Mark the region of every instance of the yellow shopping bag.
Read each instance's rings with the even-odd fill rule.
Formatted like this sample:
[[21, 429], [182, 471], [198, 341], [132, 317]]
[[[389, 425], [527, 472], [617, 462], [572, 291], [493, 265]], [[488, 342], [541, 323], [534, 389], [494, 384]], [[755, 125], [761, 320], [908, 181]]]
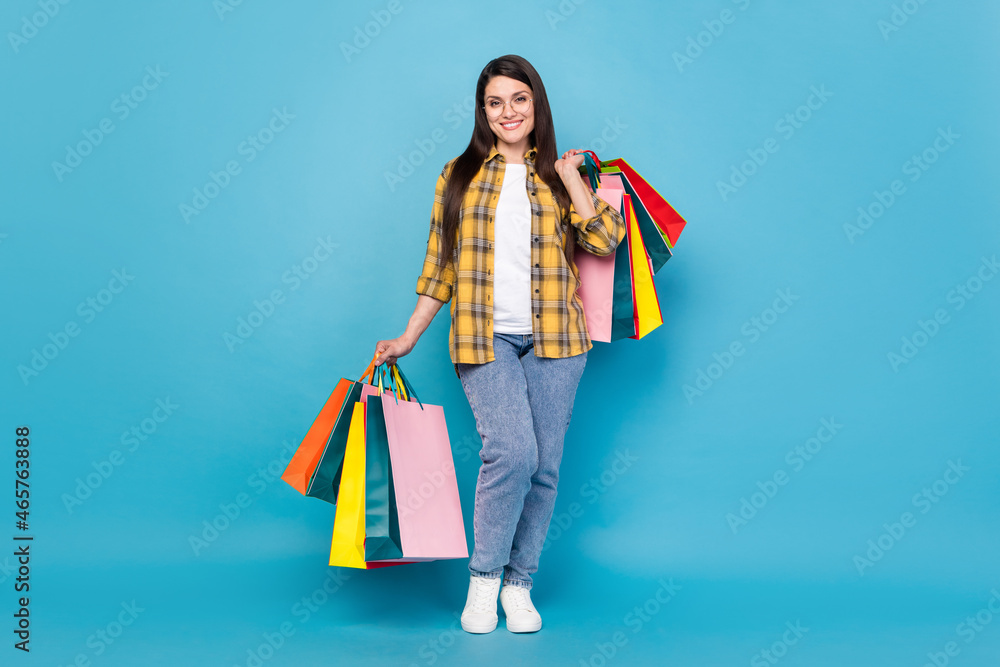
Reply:
[[629, 226], [627, 235], [631, 262], [634, 311], [636, 333], [632, 338], [640, 339], [663, 323], [662, 315], [653, 280], [653, 272], [650, 258], [644, 246], [642, 234], [637, 223], [633, 204], [629, 195], [623, 195], [623, 204], [628, 208], [627, 222]]
[[353, 406], [340, 483], [329, 562], [330, 566], [341, 566], [362, 569], [371, 569], [414, 562], [406, 559], [399, 559], [365, 562], [366, 490], [366, 399], [373, 395], [377, 401], [383, 385], [380, 379], [377, 390], [368, 385], [363, 388], [361, 401], [357, 401]]
[[354, 404], [344, 459], [333, 532], [329, 564], [348, 567], [365, 568], [364, 556], [365, 448], [365, 404], [360, 401]]

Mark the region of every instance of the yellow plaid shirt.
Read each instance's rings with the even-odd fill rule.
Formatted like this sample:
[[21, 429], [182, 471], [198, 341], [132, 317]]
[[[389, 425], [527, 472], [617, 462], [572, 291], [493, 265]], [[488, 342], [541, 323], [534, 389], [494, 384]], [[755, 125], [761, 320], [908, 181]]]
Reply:
[[[493, 282], [494, 215], [505, 171], [505, 158], [494, 146], [465, 194], [454, 252], [447, 260], [440, 257], [442, 221], [445, 185], [456, 157], [445, 165], [437, 181], [426, 254], [415, 292], [451, 304], [450, 352], [453, 363], [485, 363], [493, 360], [493, 296], [495, 289], [504, 289]], [[561, 358], [581, 354], [592, 347], [581, 301], [576, 291], [580, 284], [577, 266], [566, 261], [565, 250], [567, 244], [576, 242], [583, 249], [601, 256], [611, 255], [626, 233], [624, 220], [619, 212], [591, 192], [596, 215], [584, 220], [571, 205], [569, 222], [575, 233], [567, 234], [568, 228], [560, 223], [559, 206], [548, 185], [538, 177], [534, 162], [537, 153], [534, 147], [524, 154], [527, 174], [527, 190], [531, 207], [531, 305], [534, 351], [538, 357]]]

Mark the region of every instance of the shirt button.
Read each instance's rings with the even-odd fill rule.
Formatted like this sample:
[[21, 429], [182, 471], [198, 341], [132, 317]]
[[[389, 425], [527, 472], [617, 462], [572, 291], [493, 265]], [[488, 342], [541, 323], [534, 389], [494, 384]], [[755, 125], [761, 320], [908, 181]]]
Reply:
[[538, 242], [538, 238], [536, 237], [535, 236], [533, 240], [536, 244]]
[[540, 268], [540, 264], [537, 263], [533, 266], [535, 266], [535, 268]]
[[539, 293], [539, 289], [535, 289], [535, 291], [534, 289], [535, 293]]
[[540, 318], [540, 314], [536, 314], [536, 318]]

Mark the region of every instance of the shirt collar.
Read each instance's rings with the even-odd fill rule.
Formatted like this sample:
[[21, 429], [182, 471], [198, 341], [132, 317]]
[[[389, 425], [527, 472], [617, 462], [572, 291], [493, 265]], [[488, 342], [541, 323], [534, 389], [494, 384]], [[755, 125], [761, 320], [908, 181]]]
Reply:
[[[537, 147], [532, 146], [525, 152], [523, 156], [525, 163], [533, 162], [537, 154]], [[484, 163], [488, 162], [494, 159], [499, 155], [502, 162], [503, 157], [499, 152], [494, 144], [484, 161]]]

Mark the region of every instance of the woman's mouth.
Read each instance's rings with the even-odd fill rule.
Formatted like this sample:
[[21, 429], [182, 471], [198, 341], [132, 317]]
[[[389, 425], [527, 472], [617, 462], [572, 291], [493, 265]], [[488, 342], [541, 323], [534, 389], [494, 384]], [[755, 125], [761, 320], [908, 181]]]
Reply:
[[507, 130], [513, 130], [517, 128], [522, 124], [523, 120], [519, 120], [506, 123], [501, 123], [502, 127]]

